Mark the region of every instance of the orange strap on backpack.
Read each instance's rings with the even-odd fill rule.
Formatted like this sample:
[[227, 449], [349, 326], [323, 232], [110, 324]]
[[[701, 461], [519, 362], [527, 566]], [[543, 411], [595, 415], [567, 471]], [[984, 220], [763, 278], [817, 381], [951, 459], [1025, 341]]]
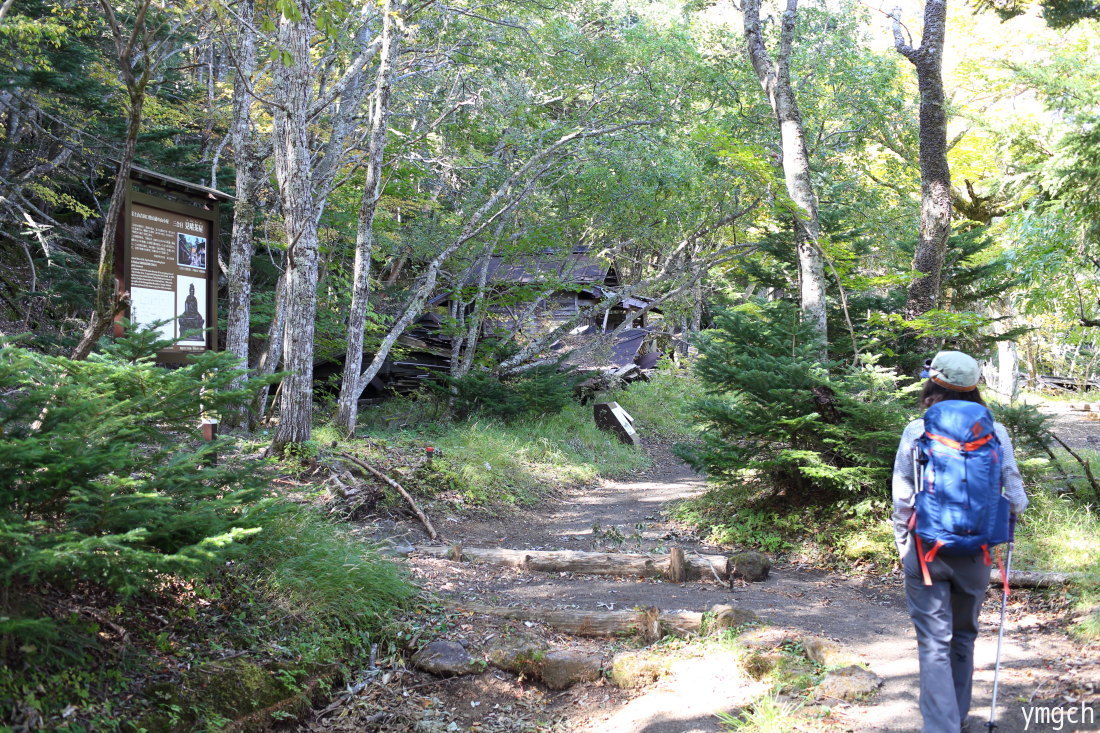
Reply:
[[928, 568], [927, 563], [932, 562], [942, 543], [938, 541], [926, 556], [921, 538], [916, 532], [916, 514], [914, 510], [908, 523], [908, 528], [912, 534], [916, 541], [918, 558], [922, 573], [924, 584], [931, 587], [932, 582]]

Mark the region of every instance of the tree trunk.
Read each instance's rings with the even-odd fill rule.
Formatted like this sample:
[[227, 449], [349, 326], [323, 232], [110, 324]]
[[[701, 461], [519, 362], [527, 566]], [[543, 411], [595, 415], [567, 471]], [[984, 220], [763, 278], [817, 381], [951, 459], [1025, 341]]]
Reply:
[[788, 0], [782, 20], [779, 51], [774, 63], [767, 49], [761, 29], [760, 16], [761, 0], [744, 0], [744, 32], [750, 61], [766, 94], [780, 128], [783, 170], [787, 193], [798, 208], [793, 214], [799, 270], [801, 312], [803, 321], [811, 327], [821, 360], [827, 358], [827, 336], [824, 265], [820, 243], [821, 233], [817, 204], [810, 175], [809, 159], [800, 112], [790, 79], [790, 59], [797, 17], [797, 0]]
[[370, 268], [374, 241], [373, 230], [378, 201], [381, 195], [381, 179], [392, 85], [393, 70], [400, 48], [402, 29], [399, 14], [403, 9], [390, 0], [386, 0], [383, 9], [383, 33], [376, 92], [373, 97], [366, 176], [358, 220], [353, 277], [352, 297], [349, 314], [346, 354], [335, 423], [350, 435], [354, 432], [357, 420], [357, 401], [368, 383], [359, 379], [362, 370], [364, 333], [369, 300]]
[[120, 293], [115, 274], [115, 253], [119, 221], [121, 217], [130, 183], [129, 177], [136, 150], [136, 144], [143, 116], [144, 88], [144, 83], [140, 91], [132, 91], [130, 95], [130, 107], [127, 124], [127, 133], [112, 195], [105, 219], [100, 245], [99, 261], [97, 270], [95, 304], [87, 327], [70, 357], [75, 360], [82, 360], [88, 357], [100, 337], [104, 335], [125, 303], [128, 294]]
[[[276, 283], [274, 308], [266, 346], [258, 357], [255, 372], [256, 376], [268, 376], [274, 374], [281, 362], [285, 330], [284, 326], [286, 318], [286, 278], [284, 273]], [[270, 389], [270, 385], [264, 385], [258, 392], [253, 402], [253, 407], [249, 415], [249, 429], [254, 430], [265, 415], [267, 408], [267, 400]]]
[[477, 289], [473, 303], [473, 308], [468, 320], [464, 343], [464, 350], [459, 363], [453, 368], [452, 377], [461, 378], [468, 374], [473, 364], [484, 318], [484, 309], [488, 280], [488, 273], [492, 257], [494, 253], [504, 224], [502, 219], [493, 240], [483, 253], [483, 258], [478, 271], [478, 282]]
[[309, 114], [313, 69], [310, 53], [310, 41], [314, 33], [311, 8], [307, 2], [301, 1], [297, 20], [280, 15], [277, 46], [292, 57], [291, 64], [276, 64], [276, 83], [281, 104], [276, 110], [273, 121], [275, 164], [288, 243], [286, 262], [286, 318], [283, 343], [283, 366], [289, 373], [283, 380], [280, 396], [280, 420], [270, 448], [278, 454], [289, 444], [307, 441], [311, 435], [314, 339], [318, 269], [317, 211], [315, 206], [309, 133]]
[[[228, 282], [226, 350], [237, 356], [247, 368], [249, 362], [251, 281], [251, 261], [254, 251], [253, 236], [258, 194], [265, 177], [262, 162], [258, 152], [255, 128], [252, 118], [253, 102], [251, 87], [256, 64], [257, 44], [254, 27], [255, 17], [255, 0], [242, 0], [237, 11], [242, 17], [235, 54], [236, 72], [233, 93], [233, 115], [230, 134], [233, 146], [236, 175], [234, 213], [227, 278]], [[224, 416], [228, 425], [237, 424], [243, 416], [243, 411]], [[234, 387], [241, 385], [242, 377], [235, 382]]]
[[942, 76], [942, 63], [946, 22], [946, 0], [926, 0], [921, 45], [915, 49], [905, 43], [900, 23], [900, 8], [894, 11], [894, 33], [896, 50], [910, 60], [916, 68], [920, 96], [919, 131], [919, 156], [921, 176], [921, 214], [919, 238], [913, 262], [913, 269], [921, 274], [910, 284], [905, 309], [906, 318], [913, 319], [937, 307], [942, 290], [942, 273], [950, 230], [950, 218], [952, 207], [952, 193], [947, 155], [948, 149], [946, 115]]

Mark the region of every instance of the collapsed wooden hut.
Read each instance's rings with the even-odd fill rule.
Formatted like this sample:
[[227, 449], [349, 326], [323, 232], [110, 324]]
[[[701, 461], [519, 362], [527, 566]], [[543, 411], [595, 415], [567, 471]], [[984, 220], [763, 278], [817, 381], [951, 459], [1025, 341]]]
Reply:
[[[508, 258], [494, 254], [485, 265], [490, 304], [481, 327], [483, 335], [510, 335], [520, 342], [530, 342], [597, 305], [622, 285], [615, 267], [581, 247], [566, 251], [545, 250], [538, 253]], [[630, 328], [610, 339], [609, 334], [632, 314], [644, 309], [653, 301], [634, 295], [580, 319], [568, 334], [549, 347], [564, 357], [566, 364], [593, 374], [614, 373], [621, 377], [640, 370], [654, 367], [661, 353], [673, 347], [672, 339], [657, 327], [662, 311], [654, 307], [638, 316]], [[388, 363], [374, 386], [404, 393], [417, 389], [424, 381], [451, 371], [452, 337], [445, 328], [458, 290], [476, 284], [480, 271], [476, 266], [468, 280], [432, 299], [420, 319], [398, 339], [402, 352]]]

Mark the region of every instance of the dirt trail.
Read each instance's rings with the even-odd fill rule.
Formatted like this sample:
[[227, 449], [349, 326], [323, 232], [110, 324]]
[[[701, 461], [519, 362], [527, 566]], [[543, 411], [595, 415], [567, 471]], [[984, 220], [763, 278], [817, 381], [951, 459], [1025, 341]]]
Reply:
[[[652, 579], [629, 579], [537, 573], [412, 555], [409, 565], [425, 588], [451, 601], [543, 608], [595, 610], [654, 606], [663, 610], [705, 610], [717, 602], [754, 610], [766, 623], [829, 638], [839, 642], [886, 681], [878, 695], [868, 704], [838, 704], [816, 730], [893, 732], [918, 731], [916, 642], [905, 608], [900, 576], [849, 577], [780, 564], [766, 582], [726, 587], [712, 583], [675, 584]], [[604, 683], [577, 686], [563, 693], [545, 693], [499, 672], [419, 684], [434, 685], [429, 708], [446, 710], [454, 726], [438, 730], [546, 730], [550, 727], [502, 727], [496, 722], [503, 704], [517, 720], [525, 715], [554, 723], [553, 729], [607, 733], [701, 733], [722, 731], [716, 712], [737, 710], [763, 690], [740, 676], [729, 662], [718, 656], [679, 660], [663, 682], [639, 692], [624, 692]], [[446, 540], [468, 546], [546, 549], [645, 551], [680, 546], [687, 552], [719, 553], [667, 519], [666, 503], [701, 493], [704, 481], [661, 448], [654, 449], [654, 467], [631, 477], [571, 491], [538, 509], [496, 521], [440, 521]], [[1045, 615], [1029, 609], [1026, 594], [1019, 593], [1010, 604], [1002, 667], [998, 730], [1004, 733], [1044, 729], [1026, 723], [1027, 701], [1066, 706], [1058, 695], [1096, 672], [1097, 650], [1081, 650]], [[991, 591], [982, 615], [982, 633], [977, 645], [972, 731], [984, 730], [992, 679], [1000, 595]], [[496, 630], [481, 627], [484, 619], [459, 627], [457, 637], [492, 637]], [[555, 637], [557, 642], [610, 654], [609, 644]], [[364, 725], [361, 730], [437, 730], [407, 723]], [[530, 633], [554, 634], [533, 626]]]

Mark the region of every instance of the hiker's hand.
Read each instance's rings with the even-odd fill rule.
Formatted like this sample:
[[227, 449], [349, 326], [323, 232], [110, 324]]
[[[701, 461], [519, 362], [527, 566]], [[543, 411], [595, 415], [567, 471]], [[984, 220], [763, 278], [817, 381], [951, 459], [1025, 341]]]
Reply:
[[1018, 515], [1015, 513], [1011, 513], [1009, 520], [1009, 542], [1014, 542], [1015, 538], [1015, 532], [1018, 519]]

